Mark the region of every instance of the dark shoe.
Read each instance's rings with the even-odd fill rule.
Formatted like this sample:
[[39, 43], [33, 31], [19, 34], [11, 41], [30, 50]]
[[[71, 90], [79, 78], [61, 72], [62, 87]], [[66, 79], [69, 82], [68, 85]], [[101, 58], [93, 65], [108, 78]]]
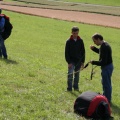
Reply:
[[79, 89], [74, 89], [74, 91], [78, 91], [79, 93]]
[[7, 57], [4, 57], [4, 59], [7, 59]]
[[72, 89], [68, 89], [67, 87], [67, 92], [72, 92]]

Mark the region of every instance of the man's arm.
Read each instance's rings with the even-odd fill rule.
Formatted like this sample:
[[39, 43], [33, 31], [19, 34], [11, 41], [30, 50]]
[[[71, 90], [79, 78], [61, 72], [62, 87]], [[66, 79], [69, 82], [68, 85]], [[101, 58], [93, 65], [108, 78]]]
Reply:
[[92, 45], [90, 47], [91, 50], [99, 54], [99, 49]]
[[71, 64], [71, 62], [69, 54], [69, 42], [67, 40], [65, 47], [65, 58], [68, 64]]
[[81, 61], [83, 64], [85, 61], [85, 49], [83, 39], [82, 41], [82, 45], [81, 52], [82, 55], [81, 58], [82, 56]]
[[1, 32], [4, 27], [5, 23], [5, 19], [2, 17], [0, 20], [0, 30]]
[[107, 65], [108, 53], [108, 48], [103, 48], [101, 51], [101, 59], [98, 61], [92, 61], [91, 63], [94, 65], [100, 66], [104, 66]]

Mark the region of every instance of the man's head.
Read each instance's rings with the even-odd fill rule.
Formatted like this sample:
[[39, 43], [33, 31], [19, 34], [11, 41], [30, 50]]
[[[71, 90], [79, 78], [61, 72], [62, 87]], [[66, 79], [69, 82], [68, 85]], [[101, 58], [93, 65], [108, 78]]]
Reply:
[[103, 42], [103, 36], [97, 33], [93, 35], [92, 38], [94, 43], [98, 46], [102, 44]]
[[72, 32], [73, 38], [77, 38], [79, 33], [79, 28], [75, 26], [72, 28]]

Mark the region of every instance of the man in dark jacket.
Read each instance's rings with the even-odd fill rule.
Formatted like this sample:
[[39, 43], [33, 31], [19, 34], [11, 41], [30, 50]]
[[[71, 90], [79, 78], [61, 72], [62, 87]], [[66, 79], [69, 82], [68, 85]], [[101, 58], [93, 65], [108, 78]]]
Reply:
[[[84, 66], [85, 58], [85, 50], [83, 40], [78, 36], [79, 32], [79, 28], [77, 27], [73, 27], [72, 30], [72, 34], [68, 40], [67, 40], [65, 48], [65, 58], [68, 64], [68, 78], [67, 82], [68, 88], [67, 86], [67, 91], [72, 91], [72, 87], [75, 89], [73, 90], [79, 91], [79, 85], [78, 87], [79, 79], [80, 68]], [[73, 74], [74, 76], [74, 82], [73, 79]]]
[[107, 42], [103, 40], [103, 36], [99, 34], [96, 34], [92, 36], [93, 42], [98, 46], [100, 46], [100, 49], [99, 49], [92, 45], [91, 44], [90, 49], [99, 54], [99, 61], [93, 61], [92, 59], [91, 64], [99, 66], [101, 66], [101, 67], [102, 73], [101, 71], [102, 79], [103, 91], [103, 95], [105, 95], [110, 103], [111, 101], [112, 87], [111, 82], [111, 78], [113, 70], [113, 66], [112, 62], [113, 64], [112, 55], [112, 50], [110, 46]]
[[4, 59], [7, 59], [7, 53], [4, 41], [2, 34], [4, 30], [5, 23], [5, 19], [4, 18], [1, 14], [2, 10], [0, 8], [0, 57], [1, 59], [3, 55]]

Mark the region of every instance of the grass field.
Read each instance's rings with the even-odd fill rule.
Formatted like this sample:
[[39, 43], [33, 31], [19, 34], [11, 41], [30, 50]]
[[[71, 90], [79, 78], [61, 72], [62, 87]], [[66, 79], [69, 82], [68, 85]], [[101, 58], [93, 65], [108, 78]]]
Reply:
[[[112, 6], [109, 6], [110, 7], [105, 6], [101, 6], [86, 4], [79, 4], [79, 2], [75, 1], [68, 2], [56, 0], [50, 1], [52, 0], [4, 0], [4, 3], [8, 4], [12, 4], [18, 6], [25, 6], [30, 7], [41, 8], [54, 9], [65, 10], [76, 11], [89, 12], [101, 14], [105, 14], [109, 15], [120, 16], [120, 8], [118, 7]], [[112, 2], [112, 5], [115, 3], [115, 4], [117, 3], [118, 6], [120, 5], [120, 2], [114, 2]], [[101, 1], [101, 3], [107, 3], [105, 2], [111, 3], [111, 1]], [[89, 2], [91, 1], [94, 5], [94, 1], [90, 0]], [[100, 1], [97, 1], [95, 2], [99, 2], [95, 4], [99, 4]], [[80, 2], [84, 2], [86, 1], [82, 1]]]
[[86, 3], [93, 4], [97, 4], [100, 5], [98, 4], [105, 5], [116, 6], [120, 6], [120, 1], [118, 0], [63, 0], [61, 1], [74, 2]]
[[[120, 93], [119, 95], [120, 87], [119, 88], [120, 75], [119, 62], [120, 58], [118, 50], [120, 49], [120, 43], [118, 38], [120, 38], [120, 30], [118, 29], [108, 28], [95, 26], [76, 23], [45, 18], [29, 16], [10, 12], [4, 12], [10, 17], [14, 27], [11, 37], [6, 41], [6, 45], [8, 52], [9, 60], [5, 60], [1, 59], [0, 62], [1, 71], [0, 78], [0, 119], [3, 120], [84, 120], [73, 113], [73, 105], [76, 98], [80, 93], [76, 92], [69, 93], [65, 92], [66, 88], [66, 81], [67, 65], [64, 58], [64, 48], [66, 39], [70, 36], [70, 30], [73, 25], [80, 27], [80, 35], [84, 40], [86, 51], [86, 62], [92, 59], [98, 59], [98, 56], [89, 50], [89, 45], [93, 44], [91, 40], [91, 35], [97, 32], [101, 33], [105, 38], [111, 45], [113, 49], [113, 53], [114, 65], [115, 69], [113, 75], [113, 102], [112, 109], [115, 120], [120, 120]], [[81, 78], [79, 86], [82, 92], [90, 90], [102, 93], [102, 88], [100, 80], [100, 67], [96, 68], [95, 73], [93, 80], [89, 80], [90, 76], [91, 66], [88, 67], [88, 68], [81, 72]]]
[[[60, 1], [67, 2], [65, 1], [70, 2], [80, 3], [93, 4], [97, 4], [100, 5], [98, 4], [102, 5], [115, 6], [120, 6], [120, 0], [113, 0], [115, 1], [111, 0], [53, 0], [50, 2], [55, 1]], [[42, 1], [38, 0], [4, 0], [7, 1], [23, 1], [30, 2], [39, 3]], [[43, 0], [46, 1], [50, 1], [48, 0]]]

